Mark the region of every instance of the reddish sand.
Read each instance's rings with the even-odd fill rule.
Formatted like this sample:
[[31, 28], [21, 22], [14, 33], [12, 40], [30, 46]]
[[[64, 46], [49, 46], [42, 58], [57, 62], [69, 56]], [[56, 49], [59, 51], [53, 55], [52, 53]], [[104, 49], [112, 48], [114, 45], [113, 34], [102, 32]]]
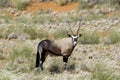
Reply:
[[78, 8], [78, 2], [73, 3], [63, 6], [57, 6], [54, 1], [48, 2], [41, 2], [41, 3], [37, 1], [39, 0], [32, 0], [32, 1], [30, 5], [30, 6], [27, 7], [26, 10], [28, 13], [31, 12], [33, 13], [41, 9], [44, 10], [52, 9], [53, 11], [62, 12], [67, 12], [73, 10], [77, 10]]

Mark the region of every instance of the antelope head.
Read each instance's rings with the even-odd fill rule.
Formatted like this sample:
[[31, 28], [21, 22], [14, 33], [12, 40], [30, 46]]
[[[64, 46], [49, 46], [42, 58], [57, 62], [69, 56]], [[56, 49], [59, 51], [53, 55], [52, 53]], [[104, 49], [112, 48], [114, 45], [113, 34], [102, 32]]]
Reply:
[[68, 34], [69, 37], [71, 37], [73, 46], [76, 46], [77, 44], [78, 38], [82, 36], [82, 34], [79, 34], [80, 25], [80, 21], [79, 24], [76, 34], [74, 34], [70, 26], [70, 23], [68, 23], [69, 25], [69, 27], [71, 34]]

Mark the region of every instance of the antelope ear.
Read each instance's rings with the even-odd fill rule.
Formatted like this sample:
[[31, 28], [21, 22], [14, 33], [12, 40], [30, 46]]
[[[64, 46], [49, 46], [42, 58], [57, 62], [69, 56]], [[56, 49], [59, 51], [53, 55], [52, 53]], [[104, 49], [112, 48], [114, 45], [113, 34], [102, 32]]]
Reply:
[[68, 33], [68, 35], [67, 33], [68, 37], [71, 37], [71, 34]]
[[79, 34], [79, 37], [83, 36], [81, 35], [83, 34]]

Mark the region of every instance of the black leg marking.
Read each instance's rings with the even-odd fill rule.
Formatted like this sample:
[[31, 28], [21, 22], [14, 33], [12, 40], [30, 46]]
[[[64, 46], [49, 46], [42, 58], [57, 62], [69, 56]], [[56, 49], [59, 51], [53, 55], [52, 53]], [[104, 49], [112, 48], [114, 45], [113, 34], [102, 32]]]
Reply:
[[63, 56], [63, 61], [64, 63], [63, 70], [67, 70], [67, 66], [68, 58], [69, 57]]

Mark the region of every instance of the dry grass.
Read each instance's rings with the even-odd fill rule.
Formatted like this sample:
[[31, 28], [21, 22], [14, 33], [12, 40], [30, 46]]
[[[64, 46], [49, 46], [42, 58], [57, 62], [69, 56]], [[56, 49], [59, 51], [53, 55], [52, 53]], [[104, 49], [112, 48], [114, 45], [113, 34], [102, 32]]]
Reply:
[[[53, 13], [47, 13], [43, 12], [35, 15], [30, 16], [22, 15], [14, 19], [8, 18], [3, 15], [1, 18], [6, 21], [0, 22], [2, 24], [2, 28], [0, 25], [0, 76], [0, 80], [119, 80], [120, 78], [119, 76], [120, 72], [119, 73], [120, 68], [120, 64], [119, 60], [120, 60], [119, 54], [120, 56], [119, 49], [120, 45], [119, 40], [119, 35], [118, 31], [116, 34], [117, 29], [115, 28], [116, 29], [115, 33], [108, 34], [108, 35], [103, 37], [109, 38], [108, 39], [113, 43], [110, 45], [105, 45], [103, 44], [104, 42], [99, 43], [99, 40], [101, 40], [101, 38], [99, 34], [95, 33], [90, 29], [91, 31], [83, 31], [85, 27], [82, 27], [81, 32], [84, 32], [82, 37], [79, 39], [85, 44], [78, 44], [74, 50], [72, 55], [70, 57], [68, 63], [68, 71], [62, 71], [63, 63], [62, 57], [52, 57], [48, 56], [43, 66], [44, 66], [44, 71], [40, 72], [41, 73], [36, 72], [35, 67], [35, 59], [36, 55], [37, 45], [41, 40], [50, 36], [49, 29], [51, 29], [53, 38], [56, 39], [66, 37], [67, 32], [68, 28], [67, 23], [66, 25], [65, 20], [69, 19], [72, 21], [71, 25], [81, 19], [79, 18], [81, 17], [75, 16], [74, 12], [71, 13], [73, 17], [69, 18], [69, 13], [67, 13], [63, 16], [61, 16], [65, 13], [57, 15], [59, 17], [55, 17], [51, 14]], [[17, 33], [19, 37], [20, 36], [27, 36], [23, 34], [26, 34], [30, 37], [26, 39], [10, 39], [12, 40], [5, 39], [12, 33]], [[89, 19], [86, 18], [88, 21], [91, 20], [98, 20], [97, 17], [99, 16], [95, 15], [95, 17], [95, 19], [94, 16]], [[54, 26], [50, 27], [48, 23], [51, 23], [52, 21]], [[59, 23], [56, 28], [56, 26], [54, 23]], [[55, 19], [51, 21], [52, 16]], [[73, 26], [72, 28], [76, 28], [76, 25], [75, 27]], [[88, 35], [88, 32], [92, 33]], [[119, 29], [118, 25], [116, 24]], [[91, 24], [90, 21], [89, 24]], [[43, 26], [46, 25], [48, 26]], [[109, 36], [111, 37], [106, 37]], [[90, 45], [93, 44], [95, 45]]]

